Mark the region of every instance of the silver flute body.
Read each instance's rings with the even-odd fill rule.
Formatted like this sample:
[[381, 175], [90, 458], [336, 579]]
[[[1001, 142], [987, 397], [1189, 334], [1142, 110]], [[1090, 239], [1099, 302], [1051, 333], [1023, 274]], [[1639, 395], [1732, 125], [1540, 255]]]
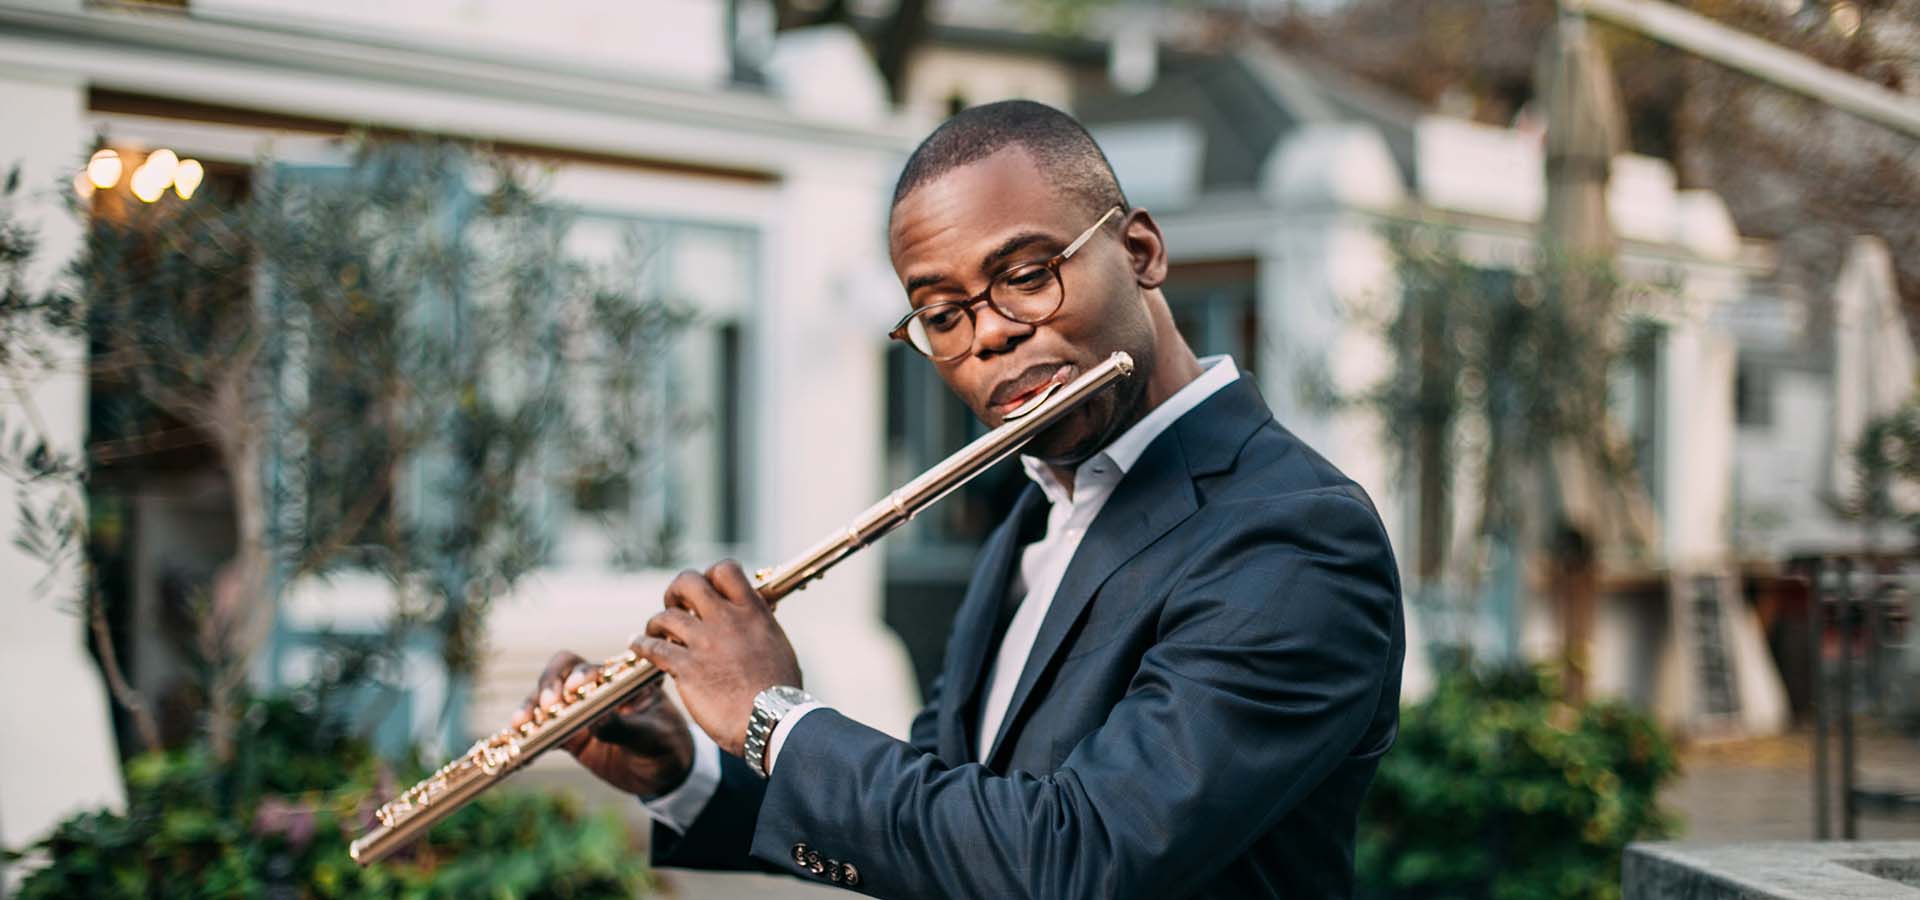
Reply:
[[[533, 720], [479, 740], [465, 753], [376, 810], [374, 824], [349, 846], [350, 854], [361, 866], [377, 862], [423, 836], [430, 828], [524, 765], [635, 697], [665, 674], [630, 650], [608, 660], [590, 672], [588, 680], [549, 706], [537, 708]], [[848, 525], [782, 565], [754, 573], [756, 590], [772, 605], [816, 579], [840, 561], [883, 537], [981, 472], [1018, 451], [1026, 443], [1104, 389], [1133, 373], [1133, 361], [1120, 351], [1067, 384], [1052, 387], [1009, 415], [1007, 420], [865, 510]]]

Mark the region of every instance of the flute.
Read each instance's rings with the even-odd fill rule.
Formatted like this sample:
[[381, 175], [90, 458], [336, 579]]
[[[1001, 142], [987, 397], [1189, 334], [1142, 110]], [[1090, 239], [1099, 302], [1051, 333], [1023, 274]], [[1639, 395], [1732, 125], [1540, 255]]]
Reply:
[[[479, 740], [466, 752], [377, 809], [373, 826], [350, 845], [350, 857], [363, 866], [379, 861], [425, 834], [427, 830], [521, 767], [632, 698], [665, 674], [630, 650], [596, 667], [585, 681], [554, 704], [537, 709], [534, 720]], [[754, 573], [755, 588], [770, 605], [811, 582], [846, 557], [874, 542], [1013, 452], [1108, 386], [1133, 373], [1133, 361], [1127, 353], [1115, 352], [1105, 361], [1067, 384], [1054, 383], [1006, 417], [1005, 421], [861, 513], [850, 524], [784, 564]]]

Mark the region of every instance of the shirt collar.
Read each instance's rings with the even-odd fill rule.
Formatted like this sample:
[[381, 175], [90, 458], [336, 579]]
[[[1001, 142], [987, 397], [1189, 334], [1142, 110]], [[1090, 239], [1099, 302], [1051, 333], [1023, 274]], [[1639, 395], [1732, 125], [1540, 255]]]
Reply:
[[[1098, 454], [1081, 465], [1081, 469], [1103, 458], [1111, 462], [1121, 474], [1129, 471], [1150, 444], [1173, 423], [1218, 391], [1238, 379], [1239, 372], [1231, 357], [1225, 354], [1201, 358], [1202, 373], [1112, 441]], [[1038, 484], [1051, 502], [1057, 503], [1066, 498], [1066, 491], [1046, 465], [1036, 457], [1021, 454], [1020, 462], [1029, 479]]]

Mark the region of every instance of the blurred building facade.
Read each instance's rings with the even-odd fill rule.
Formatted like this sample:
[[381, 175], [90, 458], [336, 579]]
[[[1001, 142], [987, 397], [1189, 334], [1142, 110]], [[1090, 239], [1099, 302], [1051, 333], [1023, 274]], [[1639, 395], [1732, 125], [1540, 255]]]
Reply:
[[[1870, 538], [1861, 519], [1848, 514], [1860, 488], [1851, 453], [1867, 421], [1891, 413], [1910, 399], [1917, 373], [1914, 350], [1900, 306], [1891, 254], [1884, 241], [1862, 236], [1849, 249], [1836, 281], [1817, 294], [1794, 282], [1762, 278], [1725, 319], [1741, 350], [1736, 385], [1736, 418], [1739, 426], [1735, 534], [1739, 556], [1754, 563], [1826, 553], [1857, 553], [1869, 549]], [[1892, 532], [1880, 536], [1882, 549], [1892, 549], [1898, 540]]]
[[[1323, 374], [1349, 396], [1375, 382], [1389, 362], [1377, 334], [1380, 301], [1397, 291], [1383, 228], [1412, 221], [1441, 224], [1457, 235], [1467, 260], [1491, 271], [1520, 271], [1533, 265], [1547, 190], [1542, 134], [1526, 119], [1501, 129], [1435, 113], [1357, 81], [1325, 63], [1289, 55], [1254, 40], [1228, 41], [1226, 53], [1127, 45], [1141, 15], [1154, 33], [1176, 35], [1193, 27], [1173, 14], [1122, 9], [1097, 39], [1037, 40], [982, 14], [953, 16], [916, 56], [902, 93], [905, 107], [928, 116], [1012, 95], [1065, 105], [1089, 125], [1114, 163], [1131, 201], [1153, 211], [1167, 233], [1174, 268], [1166, 291], [1183, 330], [1201, 353], [1230, 352], [1257, 375], [1280, 420], [1341, 465], [1378, 498], [1406, 565], [1412, 545], [1413, 501], [1392, 464], [1379, 423], [1362, 412], [1330, 410], [1301, 387]], [[1681, 187], [1668, 162], [1629, 154], [1614, 159], [1607, 200], [1622, 276], [1642, 296], [1634, 312], [1653, 327], [1616, 374], [1611, 402], [1633, 445], [1658, 535], [1651, 554], [1606, 567], [1589, 683], [1599, 693], [1631, 699], [1682, 730], [1772, 732], [1788, 724], [1788, 695], [1768, 640], [1779, 641], [1779, 623], [1741, 598], [1765, 587], [1796, 554], [1861, 546], [1862, 528], [1842, 514], [1850, 436], [1867, 416], [1884, 413], [1912, 391], [1911, 341], [1900, 327], [1884, 250], [1865, 240], [1831, 295], [1783, 304], [1771, 246], [1740, 236], [1720, 197]], [[946, 555], [900, 544], [889, 553], [889, 617], [922, 659], [936, 636], [919, 633], [904, 606], [942, 595], [935, 585], [964, 575], [960, 539]], [[1518, 612], [1523, 656], [1549, 660], [1559, 652], [1560, 624], [1542, 572], [1526, 574], [1528, 601]], [[1411, 640], [1407, 692], [1417, 697], [1429, 673]], [[1470, 509], [1459, 503], [1454, 534], [1471, 533]]]
[[[260, 158], [319, 172], [347, 164], [343, 135], [357, 127], [478, 139], [544, 169], [547, 196], [580, 216], [569, 243], [588, 257], [619, 252], [618, 233], [639, 228], [656, 254], [641, 286], [692, 308], [696, 322], [663, 364], [680, 404], [703, 415], [641, 473], [625, 499], [584, 498], [558, 484], [543, 487], [554, 555], [490, 620], [490, 655], [458, 722], [440, 722], [448, 680], [426, 648], [410, 656], [384, 729], [432, 743], [502, 723], [553, 651], [567, 646], [590, 656], [616, 653], [656, 609], [672, 568], [637, 566], [621, 556], [620, 531], [658, 520], [658, 505], [672, 504], [680, 533], [675, 568], [728, 556], [768, 562], [813, 542], [882, 492], [883, 337], [897, 294], [885, 267], [884, 220], [891, 182], [914, 136], [887, 109], [884, 89], [854, 34], [839, 30], [760, 38], [752, 83], [740, 77], [738, 53], [753, 34], [721, 0], [639, 5], [587, 0], [539, 6], [453, 2], [304, 4], [265, 0], [214, 0], [164, 7], [68, 3], [0, 4], [0, 77], [7, 111], [0, 160], [26, 159], [24, 177], [54, 265], [78, 245], [58, 200], [96, 146], [173, 150], [223, 177], [244, 179]], [[60, 817], [116, 795], [118, 782], [96, 677], [75, 618], [27, 594], [36, 563], [7, 555], [7, 720], [48, 723], [9, 747], [0, 843], [18, 846]], [[163, 593], [201, 589], [231, 548], [233, 529], [228, 492], [206, 460], [188, 453], [121, 468], [134, 483], [119, 517], [120, 559], [132, 606], [125, 651], [135, 686], [157, 698], [171, 693], [186, 667], [158, 636]], [[877, 725], [902, 733], [918, 703], [905, 651], [880, 622], [880, 561], [868, 556], [847, 563], [784, 616], [816, 692]], [[256, 661], [259, 685], [298, 683], [310, 674], [318, 635], [377, 629], [391, 597], [379, 578], [346, 576], [289, 586], [277, 603], [273, 640]], [[78, 447], [88, 414], [83, 385], [66, 383], [44, 391], [63, 442]], [[19, 686], [51, 678], [84, 688], [36, 703]]]

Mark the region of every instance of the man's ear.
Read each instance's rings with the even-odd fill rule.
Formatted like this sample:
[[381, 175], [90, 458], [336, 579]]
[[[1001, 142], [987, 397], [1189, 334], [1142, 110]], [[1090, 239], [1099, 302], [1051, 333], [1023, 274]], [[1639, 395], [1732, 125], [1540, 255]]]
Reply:
[[1167, 280], [1168, 262], [1166, 248], [1160, 228], [1146, 210], [1136, 207], [1122, 219], [1122, 244], [1129, 256], [1136, 283], [1143, 289], [1158, 289]]

